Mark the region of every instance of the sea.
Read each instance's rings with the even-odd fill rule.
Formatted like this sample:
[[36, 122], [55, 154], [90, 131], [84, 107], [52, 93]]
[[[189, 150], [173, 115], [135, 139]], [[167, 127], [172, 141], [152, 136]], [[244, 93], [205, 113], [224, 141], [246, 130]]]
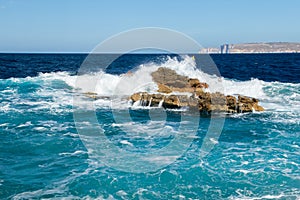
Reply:
[[[282, 54], [216, 54], [208, 55], [211, 62], [203, 62], [204, 58], [200, 55], [148, 54], [141, 53], [120, 55], [101, 54], [92, 56], [97, 59], [89, 60], [90, 54], [17, 54], [1, 53], [0, 58], [0, 199], [215, 199], [300, 199], [300, 53]], [[136, 103], [130, 102], [128, 96], [139, 91], [156, 92], [157, 87], [151, 79], [151, 73], [161, 66], [175, 70], [178, 74], [196, 78], [209, 84], [208, 91], [213, 92], [219, 91], [227, 95], [245, 95], [259, 99], [259, 104], [266, 109], [262, 112], [228, 114], [222, 113], [200, 114], [187, 108], [165, 110], [161, 106], [151, 107], [140, 102]], [[107, 59], [116, 58], [107, 65]], [[89, 70], [81, 70], [90, 65]]]

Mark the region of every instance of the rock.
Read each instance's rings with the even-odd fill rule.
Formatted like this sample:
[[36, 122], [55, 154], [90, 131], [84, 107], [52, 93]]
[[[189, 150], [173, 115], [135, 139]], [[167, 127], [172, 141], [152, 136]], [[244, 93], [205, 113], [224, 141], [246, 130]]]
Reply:
[[163, 84], [159, 83], [158, 84], [158, 92], [163, 93], [167, 93], [167, 94], [172, 92], [172, 90], [167, 86]]
[[160, 94], [154, 94], [150, 97], [152, 97], [151, 101], [151, 105], [149, 106], [154, 106], [158, 107], [159, 103], [163, 101], [164, 101], [165, 96], [164, 96]]
[[166, 68], [161, 67], [156, 70], [156, 71], [151, 73], [152, 79], [153, 77], [154, 82], [163, 84], [168, 86], [168, 83], [170, 83], [174, 81], [180, 81], [186, 85], [187, 85], [188, 81], [188, 77], [186, 76], [178, 75], [176, 72], [176, 71]]
[[200, 81], [197, 79], [190, 78], [189, 80], [188, 78], [188, 83], [189, 83], [191, 87], [198, 88], [200, 87]]
[[165, 108], [179, 108], [181, 107], [180, 102], [177, 96], [175, 95], [172, 95], [168, 96], [164, 99], [163, 106]]
[[210, 112], [214, 111], [219, 112], [226, 112], [230, 113], [243, 112], [264, 111], [263, 107], [258, 105], [258, 100], [250, 97], [240, 96], [237, 101], [235, 97], [230, 95], [226, 96], [218, 92], [214, 93], [203, 92], [196, 94], [195, 92], [193, 96], [183, 95], [178, 95], [156, 94], [151, 94], [144, 92], [140, 92], [142, 93], [137, 93], [133, 94], [130, 98], [133, 102], [140, 101], [142, 106], [147, 106], [158, 107], [161, 102], [162, 107], [172, 109], [177, 108], [188, 107], [192, 109], [197, 109], [201, 112]]
[[198, 99], [199, 103], [199, 110], [202, 111], [211, 111], [211, 94], [207, 92], [202, 92], [204, 91], [196, 93], [199, 100]]
[[248, 97], [239, 95], [238, 98], [238, 109], [237, 107], [238, 112], [247, 112], [260, 111], [264, 111], [264, 108], [258, 105], [259, 100], [251, 97]]
[[176, 87], [178, 88], [172, 87], [170, 88], [172, 92], [183, 92], [194, 93], [195, 91], [195, 89], [190, 87], [180, 88]]
[[[206, 92], [202, 89], [208, 88], [208, 84], [200, 82], [199, 80], [194, 78], [190, 78], [186, 76], [179, 75], [173, 70], [166, 68], [160, 68], [151, 74], [153, 79], [158, 85], [158, 90], [159, 94], [151, 94], [144, 92], [136, 93], [131, 95], [130, 99], [134, 102], [140, 101], [141, 105], [148, 106], [157, 107], [161, 105], [164, 108], [168, 108], [172, 109], [175, 108], [188, 107], [194, 110], [198, 110], [201, 112], [213, 112], [211, 111], [232, 113], [241, 112], [245, 112], [262, 111], [265, 109], [258, 105], [258, 100], [254, 98], [245, 96], [239, 95], [237, 100], [234, 96], [229, 95], [225, 96], [225, 95], [219, 92], [212, 93]], [[181, 95], [169, 94], [175, 92], [191, 93], [191, 95]]]
[[208, 88], [210, 86], [206, 83], [204, 83], [200, 82], [200, 88]]
[[260, 112], [265, 110], [263, 107], [257, 104], [254, 104], [253, 107], [255, 111], [260, 111]]
[[222, 94], [218, 92], [214, 93], [212, 93], [211, 96], [211, 103], [210, 107], [211, 111], [227, 112], [228, 110], [228, 108], [226, 104], [226, 99], [225, 95]]
[[168, 86], [172, 88], [186, 88], [190, 86], [185, 82], [180, 80], [172, 80], [174, 81], [169, 81], [165, 84]]
[[217, 93], [211, 93], [211, 103], [214, 105], [226, 105], [226, 99], [225, 95], [224, 95], [219, 92], [215, 92]]
[[228, 108], [228, 112], [236, 112], [237, 108], [237, 102], [235, 97], [233, 96], [227, 95], [226, 98], [226, 104]]
[[141, 94], [139, 93], [134, 93], [134, 94], [130, 96], [130, 99], [134, 102], [141, 100]]
[[151, 73], [154, 83], [155, 81], [158, 85], [158, 92], [166, 93], [177, 92], [194, 92], [196, 89], [201, 88], [207, 88], [209, 84], [200, 82], [198, 79], [190, 78], [177, 74], [174, 70], [166, 68], [161, 67], [157, 69], [157, 71]]
[[259, 101], [257, 99], [249, 97], [239, 95], [238, 98], [239, 103], [252, 103], [250, 104], [254, 103], [257, 103]]
[[191, 87], [196, 88], [208, 88], [208, 84], [207, 83], [203, 83], [198, 80], [199, 79], [190, 78], [189, 80], [188, 78], [188, 83], [189, 83]]

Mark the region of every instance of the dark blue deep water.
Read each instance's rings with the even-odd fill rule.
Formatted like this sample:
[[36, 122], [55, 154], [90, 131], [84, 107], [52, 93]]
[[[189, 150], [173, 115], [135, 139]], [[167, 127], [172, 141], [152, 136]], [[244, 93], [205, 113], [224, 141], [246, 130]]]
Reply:
[[[246, 199], [300, 199], [300, 54], [244, 54], [210, 55], [218, 70], [212, 67], [206, 56], [151, 54], [135, 54], [123, 55], [113, 62], [103, 71], [109, 58], [115, 55], [94, 55], [93, 59], [85, 60], [89, 56], [85, 54], [0, 54], [0, 199], [51, 199], [55, 198], [78, 199]], [[173, 110], [130, 104], [126, 97], [136, 91], [155, 91], [155, 87], [149, 78], [151, 72], [160, 67], [167, 67], [175, 70], [180, 74], [196, 78], [208, 83], [213, 91], [218, 89], [213, 88], [214, 83], [222, 84], [221, 92], [233, 95], [240, 94], [258, 98], [265, 111], [257, 113], [200, 116], [185, 109]], [[86, 96], [85, 92], [95, 92], [102, 98], [95, 100]], [[82, 70], [83, 62], [89, 69]]]
[[[299, 83], [300, 67], [300, 54], [295, 53], [293, 54], [212, 54], [211, 57], [217, 66], [222, 76], [228, 78], [240, 80], [248, 80], [252, 78], [257, 78], [266, 81], [275, 81], [291, 83]], [[76, 73], [84, 60], [87, 56], [87, 54], [0, 54], [0, 60], [1, 64], [0, 73], [0, 78], [5, 79], [13, 77], [18, 78], [23, 78], [29, 76], [36, 76], [40, 73], [45, 73], [62, 71], [66, 71], [72, 74]], [[131, 68], [135, 67], [144, 63], [152, 62], [161, 63], [166, 59], [166, 55], [140, 54], [136, 54], [134, 55], [123, 55], [114, 62], [112, 64], [111, 68], [115, 68], [112, 73], [121, 73], [126, 71]], [[101, 59], [105, 60], [105, 57], [110, 55], [98, 55]], [[201, 55], [197, 55], [196, 58], [201, 60]]]

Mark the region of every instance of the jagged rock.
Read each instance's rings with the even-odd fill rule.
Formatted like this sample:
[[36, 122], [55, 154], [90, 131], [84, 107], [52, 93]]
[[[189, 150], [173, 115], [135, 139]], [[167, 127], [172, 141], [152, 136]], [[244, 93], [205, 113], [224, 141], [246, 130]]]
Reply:
[[260, 111], [265, 110], [260, 106], [258, 104], [258, 100], [249, 97], [241, 96], [237, 101], [235, 97], [230, 95], [226, 96], [218, 92], [214, 93], [203, 92], [198, 97], [195, 92], [193, 96], [183, 95], [178, 95], [156, 94], [151, 94], [144, 92], [139, 93], [132, 94], [130, 98], [133, 102], [140, 101], [142, 106], [158, 107], [161, 102], [162, 102], [161, 106], [164, 108], [174, 109], [175, 108], [188, 107], [192, 109], [197, 109], [200, 111], [210, 112], [212, 111], [234, 113]]
[[201, 86], [200, 83], [201, 82], [197, 79], [192, 79], [191, 77], [189, 80], [188, 78], [188, 83], [189, 83], [191, 87], [197, 88]]
[[220, 93], [221, 92], [217, 92], [215, 93], [211, 93], [211, 103], [215, 105], [226, 105], [226, 99], [225, 95]]
[[257, 104], [254, 104], [253, 107], [255, 111], [260, 111], [260, 112], [265, 110], [263, 107]]
[[211, 97], [210, 93], [206, 92], [202, 92], [204, 91], [196, 93], [199, 100], [198, 99], [199, 103], [199, 110], [202, 111], [202, 110], [205, 111], [210, 111], [211, 109]]
[[245, 112], [260, 111], [264, 111], [264, 108], [258, 105], [258, 99], [253, 98], [239, 95], [238, 98], [238, 108], [237, 108], [239, 112]]
[[188, 83], [189, 83], [191, 87], [196, 88], [208, 88], [208, 84], [207, 83], [203, 83], [198, 80], [199, 79], [190, 78], [189, 80], [188, 78]]
[[156, 70], [156, 71], [151, 73], [153, 79], [156, 83], [160, 83], [165, 85], [169, 85], [167, 84], [170, 83], [174, 81], [180, 81], [186, 85], [187, 85], [188, 81], [188, 77], [186, 76], [178, 75], [176, 72], [176, 71], [166, 68], [161, 67]]
[[254, 103], [258, 103], [258, 100], [254, 98], [243, 96], [239, 95], [238, 98], [239, 103], [249, 103], [253, 104]]
[[[147, 106], [169, 108], [174, 108], [189, 107], [190, 109], [197, 110], [205, 112], [213, 112], [211, 111], [234, 113], [260, 111], [264, 111], [264, 108], [257, 103], [259, 103], [258, 99], [250, 97], [239, 95], [238, 98], [230, 95], [225, 96], [219, 92], [212, 93], [206, 92], [202, 89], [208, 87], [208, 85], [199, 81], [198, 79], [190, 78], [183, 76], [179, 75], [173, 70], [165, 68], [159, 68], [158, 70], [152, 73], [153, 80], [157, 83], [159, 93], [155, 94], [150, 94], [146, 92], [135, 93], [130, 96], [130, 100], [134, 103], [139, 101], [141, 106]], [[96, 93], [88, 92], [84, 94], [88, 97], [95, 99], [106, 99], [110, 97], [104, 96], [100, 96]], [[189, 93], [192, 95], [176, 94], [172, 94], [172, 92], [178, 92]]]
[[168, 96], [164, 99], [163, 106], [165, 108], [178, 108], [182, 106], [179, 100], [179, 97], [175, 95], [172, 95]]
[[169, 81], [165, 84], [168, 86], [172, 88], [186, 88], [190, 86], [188, 85], [187, 84], [187, 83], [183, 81], [179, 80], [172, 80], [174, 81]]
[[130, 99], [134, 102], [141, 100], [141, 93], [134, 93], [134, 94], [130, 96]]
[[163, 93], [171, 93], [172, 91], [169, 87], [163, 84], [159, 83], [158, 84], [158, 92]]
[[212, 93], [211, 96], [211, 103], [210, 108], [211, 110], [209, 111], [214, 111], [227, 112], [228, 110], [228, 108], [226, 104], [226, 99], [225, 95], [222, 94], [218, 92], [214, 93]]
[[166, 93], [177, 92], [189, 92], [191, 93], [201, 89], [202, 88], [207, 88], [209, 84], [200, 82], [198, 79], [190, 78], [186, 76], [178, 75], [174, 70], [166, 68], [161, 67], [156, 70], [156, 71], [151, 73], [151, 75], [153, 79], [158, 85], [158, 92]]
[[[166, 68], [157, 68], [159, 69], [151, 74], [153, 79], [158, 85], [158, 90], [159, 94], [151, 94], [144, 92], [132, 94], [130, 98], [133, 102], [141, 101], [141, 105], [168, 108], [176, 108], [187, 107], [198, 110], [201, 112], [212, 112], [212, 111], [233, 113], [238, 112], [245, 112], [262, 111], [265, 109], [258, 105], [258, 100], [254, 98], [239, 95], [237, 100], [234, 96], [229, 95], [225, 96], [225, 95], [219, 92], [211, 93], [203, 91], [203, 88], [208, 88], [208, 84], [200, 82], [198, 79], [190, 78], [186, 76], [179, 75], [173, 70]], [[191, 95], [176, 95], [171, 93], [173, 92], [180, 92], [191, 93]]]
[[235, 97], [233, 96], [227, 95], [226, 98], [226, 104], [228, 108], [228, 112], [232, 112], [232, 113], [237, 111], [237, 102]]

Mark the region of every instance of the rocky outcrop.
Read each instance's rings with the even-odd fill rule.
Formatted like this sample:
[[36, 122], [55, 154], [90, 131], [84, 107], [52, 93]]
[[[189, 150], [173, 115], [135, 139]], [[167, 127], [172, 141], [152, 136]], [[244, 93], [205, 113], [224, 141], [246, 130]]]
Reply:
[[151, 94], [144, 92], [140, 92], [142, 93], [137, 93], [133, 94], [130, 98], [133, 102], [139, 102], [141, 106], [160, 107], [172, 109], [175, 108], [189, 107], [191, 109], [196, 109], [200, 111], [209, 112], [213, 111], [233, 113], [238, 113], [258, 111], [264, 111], [264, 108], [258, 105], [258, 100], [254, 98], [242, 96], [238, 96], [238, 100], [236, 100], [236, 97], [229, 95], [226, 96], [220, 93], [212, 93], [204, 92], [199, 96], [177, 95]]
[[[226, 96], [218, 92], [214, 93], [205, 92], [203, 89], [209, 87], [207, 83], [200, 82], [198, 79], [190, 78], [186, 76], [179, 75], [173, 70], [166, 68], [160, 68], [151, 74], [154, 80], [157, 84], [159, 93], [155, 94], [151, 94], [144, 92], [137, 93], [133, 94], [130, 98], [133, 103], [137, 103], [143, 106], [157, 107], [170, 108], [168, 109], [187, 107], [194, 110], [198, 110], [202, 112], [209, 112], [213, 111], [233, 113], [247, 112], [260, 111], [264, 111], [263, 107], [258, 105], [258, 100], [254, 98], [239, 95], [237, 99], [235, 96], [228, 95]], [[187, 92], [191, 95], [179, 94], [171, 94], [175, 92]]]
[[179, 92], [188, 92], [193, 93], [191, 92], [201, 91], [198, 89], [204, 88], [208, 88], [208, 84], [200, 82], [198, 79], [188, 78], [190, 77], [180, 75], [178, 74], [173, 70], [166, 68], [160, 67], [160, 68], [151, 74], [154, 82], [158, 83], [158, 92], [164, 93]]
[[249, 97], [242, 96], [238, 96], [238, 106], [239, 112], [250, 112], [254, 110], [255, 111], [262, 111], [264, 110], [263, 107], [259, 106], [258, 103], [259, 101], [257, 99]]

